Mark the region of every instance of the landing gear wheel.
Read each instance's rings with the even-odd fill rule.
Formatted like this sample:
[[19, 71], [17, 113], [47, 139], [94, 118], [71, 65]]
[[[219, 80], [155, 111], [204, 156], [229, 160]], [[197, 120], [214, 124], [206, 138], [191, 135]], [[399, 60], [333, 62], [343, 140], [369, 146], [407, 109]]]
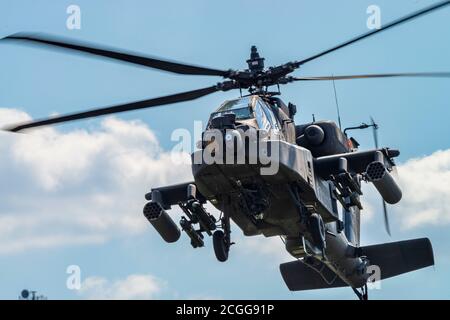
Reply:
[[216, 257], [219, 261], [224, 262], [228, 259], [229, 250], [230, 246], [229, 242], [223, 231], [219, 230], [218, 230], [213, 233], [213, 244], [214, 250]]
[[311, 235], [313, 239], [314, 243], [318, 248], [322, 250], [325, 249], [326, 244], [325, 241], [325, 226], [323, 221], [320, 215], [316, 213], [315, 213], [310, 216], [309, 221]]

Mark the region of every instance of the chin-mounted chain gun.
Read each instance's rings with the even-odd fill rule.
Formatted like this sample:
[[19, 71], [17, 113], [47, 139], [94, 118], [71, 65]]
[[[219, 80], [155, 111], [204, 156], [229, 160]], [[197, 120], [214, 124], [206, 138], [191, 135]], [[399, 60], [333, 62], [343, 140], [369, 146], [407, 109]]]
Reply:
[[[204, 231], [211, 237], [212, 231], [216, 229], [216, 221], [215, 217], [208, 213], [203, 206], [206, 200], [197, 190], [195, 184], [191, 183], [183, 184], [152, 189], [150, 193], [146, 194], [146, 199], [150, 201], [144, 207], [143, 214], [165, 241], [170, 243], [175, 242], [180, 238], [181, 232], [179, 228], [166, 211], [170, 209], [172, 205], [179, 205], [185, 215], [181, 218], [180, 222], [181, 230], [185, 232], [191, 240], [191, 245], [195, 248], [204, 246], [203, 235]], [[199, 225], [198, 229], [194, 228], [197, 223]]]

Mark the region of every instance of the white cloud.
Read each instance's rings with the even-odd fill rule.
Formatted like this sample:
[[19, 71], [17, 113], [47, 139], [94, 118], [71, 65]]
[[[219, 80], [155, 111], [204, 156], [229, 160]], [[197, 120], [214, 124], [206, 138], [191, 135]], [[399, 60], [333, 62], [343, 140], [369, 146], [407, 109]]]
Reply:
[[166, 286], [165, 282], [151, 275], [145, 274], [135, 274], [127, 276], [125, 279], [122, 279], [111, 281], [105, 278], [96, 276], [87, 278], [81, 283], [81, 287], [78, 293], [83, 299], [108, 300], [135, 300], [154, 299], [158, 297], [165, 288]]
[[[155, 135], [146, 125], [139, 121], [124, 121], [109, 117], [102, 122], [100, 128], [62, 132], [54, 128], [45, 128], [25, 134], [0, 133], [0, 254], [17, 252], [35, 248], [46, 248], [56, 246], [103, 243], [112, 237], [133, 235], [148, 230], [149, 226], [142, 214], [142, 208], [145, 203], [144, 195], [152, 187], [192, 180], [190, 165], [174, 164], [171, 160], [171, 154], [161, 149]], [[0, 109], [0, 127], [7, 124], [30, 120], [28, 114], [12, 109]]]
[[411, 159], [399, 166], [399, 177], [403, 192], [403, 198], [399, 204], [393, 207], [393, 215], [397, 215], [400, 218], [403, 228], [408, 229], [424, 226], [442, 226], [450, 224], [450, 148], [449, 150], [437, 151], [430, 155], [418, 158]]

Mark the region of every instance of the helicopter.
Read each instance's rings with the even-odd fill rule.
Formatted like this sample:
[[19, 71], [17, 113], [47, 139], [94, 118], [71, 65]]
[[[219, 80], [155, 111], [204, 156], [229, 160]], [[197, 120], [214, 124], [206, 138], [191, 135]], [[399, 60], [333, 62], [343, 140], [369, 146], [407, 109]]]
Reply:
[[[379, 148], [377, 138], [378, 125], [374, 122], [344, 129], [333, 121], [325, 120], [296, 124], [294, 120], [298, 108], [292, 103], [284, 103], [280, 97], [280, 86], [296, 82], [403, 77], [450, 78], [450, 72], [422, 72], [309, 77], [291, 76], [293, 72], [306, 64], [345, 47], [448, 6], [450, 1], [444, 1], [408, 15], [307, 58], [267, 68], [256, 47], [252, 46], [245, 70], [222, 70], [181, 63], [42, 34], [19, 33], [4, 38], [0, 41], [27, 42], [50, 47], [71, 50], [183, 75], [219, 76], [226, 80], [208, 87], [156, 98], [100, 108], [13, 125], [3, 129], [13, 132], [60, 123], [193, 100], [219, 91], [240, 90], [240, 97], [223, 102], [210, 116], [197, 149], [191, 155], [193, 180], [175, 185], [155, 187], [145, 194], [144, 216], [167, 243], [179, 241], [182, 231], [187, 235], [193, 248], [203, 247], [206, 235], [211, 236], [216, 257], [221, 262], [227, 261], [232, 244], [231, 229], [232, 221], [240, 228], [245, 236], [282, 237], [287, 252], [296, 260], [280, 264], [280, 272], [288, 288], [293, 291], [345, 287], [351, 287], [360, 300], [368, 299], [368, 282], [384, 279], [434, 265], [433, 249], [429, 238], [424, 238], [362, 246], [360, 242], [360, 226], [362, 182], [372, 183], [382, 197], [386, 231], [390, 233], [386, 204], [396, 204], [402, 199], [402, 192], [395, 178], [396, 165], [394, 160], [401, 152], [391, 148]], [[347, 134], [349, 130], [370, 128], [374, 130], [375, 149], [360, 151], [358, 142]], [[178, 226], [168, 213], [172, 206], [180, 207], [183, 214]], [[206, 208], [207, 201], [220, 212], [220, 217], [213, 216]]]

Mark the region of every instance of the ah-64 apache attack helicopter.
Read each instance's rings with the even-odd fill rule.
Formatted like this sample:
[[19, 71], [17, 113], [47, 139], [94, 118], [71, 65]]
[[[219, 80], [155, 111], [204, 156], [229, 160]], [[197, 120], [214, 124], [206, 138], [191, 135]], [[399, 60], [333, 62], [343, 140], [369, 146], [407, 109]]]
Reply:
[[[221, 76], [226, 80], [210, 87], [147, 100], [112, 106], [15, 125], [6, 129], [13, 132], [41, 126], [192, 100], [220, 91], [241, 90], [240, 98], [224, 102], [211, 116], [197, 150], [192, 155], [193, 181], [176, 185], [153, 188], [145, 197], [149, 201], [144, 208], [144, 214], [166, 242], [175, 242], [181, 237], [180, 229], [166, 212], [174, 205], [179, 205], [185, 214], [180, 221], [181, 230], [188, 235], [194, 248], [204, 246], [204, 233], [212, 237], [217, 260], [226, 261], [232, 244], [230, 222], [234, 221], [246, 236], [263, 235], [267, 237], [281, 236], [285, 243], [286, 249], [297, 260], [279, 265], [281, 274], [289, 289], [293, 291], [347, 286], [352, 288], [360, 299], [367, 299], [367, 285], [376, 266], [380, 272], [379, 278], [384, 279], [433, 265], [434, 261], [431, 243], [425, 238], [366, 246], [360, 246], [361, 181], [372, 182], [383, 198], [386, 229], [390, 233], [385, 203], [394, 204], [400, 201], [402, 193], [392, 174], [395, 169], [394, 159], [400, 151], [388, 148], [358, 151], [358, 143], [332, 121], [319, 121], [298, 125], [294, 121], [296, 107], [293, 103], [286, 104], [278, 97], [280, 85], [301, 81], [337, 80], [394, 77], [450, 77], [450, 72], [402, 73], [315, 77], [296, 77], [289, 75], [303, 65], [366, 38], [449, 5], [450, 1], [445, 1], [399, 19], [306, 59], [266, 68], [256, 48], [252, 47], [247, 69], [241, 71], [212, 69], [133, 54], [42, 35], [16, 34], [2, 40], [31, 42], [36, 44], [73, 50], [185, 75]], [[207, 200], [222, 213], [217, 219], [204, 208]], [[376, 134], [377, 125], [373, 122], [355, 128], [373, 127]], [[242, 96], [243, 89], [249, 90], [249, 95]], [[274, 86], [278, 87], [276, 93], [268, 89]]]

